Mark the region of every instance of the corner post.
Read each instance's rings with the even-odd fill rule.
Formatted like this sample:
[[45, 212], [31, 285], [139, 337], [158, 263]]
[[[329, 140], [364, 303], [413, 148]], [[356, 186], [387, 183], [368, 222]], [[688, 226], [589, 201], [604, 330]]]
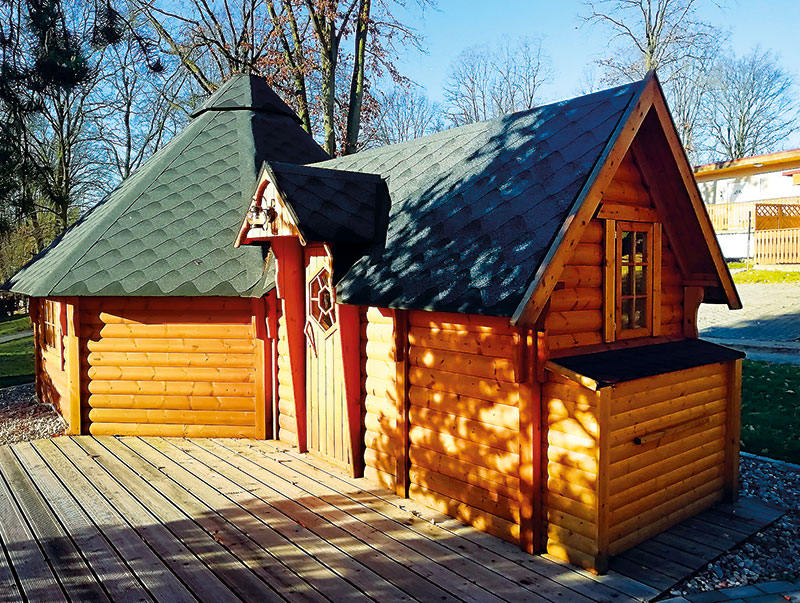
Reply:
[[396, 360], [396, 374], [395, 378], [397, 421], [397, 438], [399, 446], [395, 472], [395, 490], [397, 495], [407, 499], [409, 492], [409, 433], [408, 400], [408, 312], [404, 310], [394, 310], [394, 341]]
[[81, 384], [80, 340], [80, 318], [78, 298], [71, 298], [66, 302], [67, 321], [67, 329], [65, 347], [69, 400], [69, 416], [68, 435], [80, 435], [82, 431]]
[[266, 302], [265, 298], [252, 298], [252, 325], [255, 348], [254, 353], [255, 383], [255, 439], [267, 439], [268, 424], [271, 429], [271, 407], [268, 401], [268, 380], [271, 373], [271, 358], [267, 347]]
[[729, 363], [728, 369], [726, 417], [724, 488], [724, 497], [726, 501], [732, 503], [738, 500], [739, 465], [741, 412], [742, 359], [738, 359]]
[[596, 447], [597, 462], [596, 501], [597, 554], [595, 560], [595, 571], [600, 574], [607, 572], [609, 559], [609, 489], [610, 445], [609, 428], [612, 397], [612, 387], [607, 387], [597, 390], [597, 409], [598, 439]]
[[305, 264], [303, 248], [297, 237], [279, 237], [272, 240], [272, 248], [277, 261], [277, 280], [278, 292], [282, 302], [285, 320], [295, 406], [297, 445], [299, 452], [307, 452], [306, 373], [306, 337], [304, 331], [306, 318], [305, 285]]
[[345, 408], [348, 431], [350, 456], [350, 475], [355, 478], [363, 476], [364, 466], [364, 450], [362, 428], [361, 362], [360, 331], [360, 323], [359, 306], [336, 303], [336, 309], [338, 313], [345, 395]]

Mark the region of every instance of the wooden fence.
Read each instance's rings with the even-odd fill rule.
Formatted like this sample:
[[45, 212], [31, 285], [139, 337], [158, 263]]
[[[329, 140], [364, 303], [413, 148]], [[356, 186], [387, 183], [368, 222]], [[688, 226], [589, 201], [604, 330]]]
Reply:
[[706, 206], [715, 232], [719, 233], [742, 232], [747, 232], [748, 228], [752, 229], [751, 222], [751, 216], [755, 214], [755, 202], [743, 202], [741, 203], [727, 203], [708, 205]]
[[[800, 226], [786, 221], [795, 218], [797, 210], [800, 209], [800, 197], [789, 197], [756, 202], [737, 202], [706, 205], [715, 233], [745, 233], [749, 230], [756, 230], [800, 227]], [[780, 209], [783, 205], [787, 209]]]
[[796, 229], [800, 228], [800, 205], [786, 205], [767, 203], [757, 203], [755, 209], [755, 231], [786, 229]]
[[784, 229], [760, 230], [755, 232], [755, 244], [754, 255], [755, 263], [760, 265], [783, 264], [795, 264], [800, 263], [800, 228], [782, 228]]

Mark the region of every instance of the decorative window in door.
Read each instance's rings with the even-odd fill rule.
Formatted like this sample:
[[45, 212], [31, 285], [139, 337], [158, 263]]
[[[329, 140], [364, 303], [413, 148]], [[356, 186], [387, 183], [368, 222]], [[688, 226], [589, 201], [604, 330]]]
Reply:
[[309, 311], [311, 316], [324, 332], [330, 331], [333, 327], [335, 323], [335, 313], [333, 299], [333, 293], [330, 281], [330, 273], [325, 267], [309, 282]]

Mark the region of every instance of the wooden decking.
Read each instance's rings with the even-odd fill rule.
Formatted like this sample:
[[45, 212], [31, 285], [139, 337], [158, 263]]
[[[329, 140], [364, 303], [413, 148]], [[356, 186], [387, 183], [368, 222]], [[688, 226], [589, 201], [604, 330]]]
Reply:
[[[349, 479], [325, 463], [267, 441], [89, 437], [58, 437], [0, 449], [0, 600], [238, 601], [323, 600], [551, 601], [602, 602], [651, 599], [707, 560], [780, 515], [752, 502], [724, 509], [711, 518], [696, 518], [640, 547], [640, 551], [617, 560], [616, 570], [600, 578], [550, 558], [526, 555], [514, 546], [435, 513], [362, 480]], [[732, 524], [724, 513], [737, 515]]]

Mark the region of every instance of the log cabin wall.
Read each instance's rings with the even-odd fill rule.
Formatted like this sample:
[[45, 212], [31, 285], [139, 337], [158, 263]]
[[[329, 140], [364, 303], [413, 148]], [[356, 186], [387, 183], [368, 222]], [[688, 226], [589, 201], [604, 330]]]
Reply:
[[278, 385], [277, 389], [278, 401], [278, 439], [292, 446], [297, 446], [297, 429], [294, 394], [292, 382], [292, 376], [285, 316], [280, 312], [278, 320], [277, 367], [277, 377]]
[[[609, 428], [608, 518], [609, 522], [609, 551], [612, 555], [626, 550], [719, 501], [724, 491], [728, 418], [735, 409], [728, 409], [732, 393], [730, 374], [736, 367], [731, 363], [719, 363], [620, 384], [612, 388]], [[636, 444], [636, 437], [643, 438], [642, 443]]]
[[519, 480], [519, 385], [514, 361], [515, 353], [514, 333], [506, 318], [418, 311], [408, 311], [408, 326], [408, 491], [410, 497], [503, 539], [518, 543], [520, 537]]
[[[595, 217], [590, 222], [566, 265], [551, 297], [545, 324], [548, 335], [548, 348], [555, 353], [576, 353], [575, 348], [603, 343], [604, 295], [603, 287], [604, 247], [604, 220]], [[683, 302], [684, 298], [682, 278], [667, 236], [663, 233], [661, 252], [660, 323], [659, 336], [681, 336], [683, 332]], [[603, 204], [618, 205], [628, 208], [642, 208], [655, 212], [652, 200], [642, 180], [641, 175], [629, 152], [621, 164], [603, 199]]]
[[220, 437], [255, 437], [255, 347], [256, 337], [251, 300], [242, 298], [131, 298], [81, 298], [80, 303], [80, 346], [82, 399], [89, 433], [99, 435], [142, 435]]
[[53, 405], [69, 425], [70, 419], [70, 405], [68, 404], [69, 390], [68, 376], [66, 364], [66, 341], [65, 318], [66, 308], [62, 299], [31, 299], [32, 319], [34, 328], [36, 376], [36, 389], [39, 400]]
[[394, 311], [370, 307], [360, 310], [362, 395], [364, 403], [364, 477], [394, 491], [397, 483], [396, 475], [399, 452], [404, 445], [404, 433], [400, 433], [397, 378], [398, 367]]
[[545, 500], [546, 550], [550, 554], [588, 568], [595, 568], [599, 549], [599, 508], [598, 476], [600, 469], [600, 440], [599, 407], [601, 403], [598, 393], [553, 373], [548, 373], [549, 380], [542, 385], [542, 406], [547, 437]]

